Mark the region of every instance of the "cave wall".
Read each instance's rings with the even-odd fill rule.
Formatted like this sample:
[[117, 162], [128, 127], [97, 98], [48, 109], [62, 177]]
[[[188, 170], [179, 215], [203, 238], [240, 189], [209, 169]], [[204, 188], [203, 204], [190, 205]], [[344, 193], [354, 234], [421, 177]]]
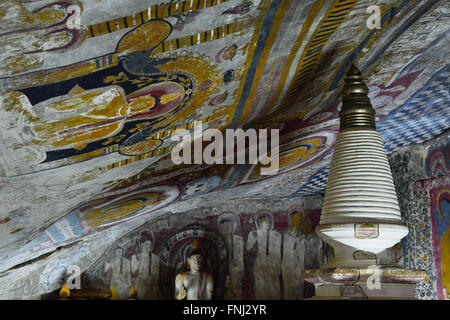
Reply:
[[[318, 267], [332, 257], [332, 249], [314, 234], [313, 230], [319, 222], [323, 197], [319, 195], [269, 201], [261, 200], [236, 201], [175, 214], [148, 223], [126, 235], [112, 245], [82, 276], [82, 285], [104, 289], [115, 286], [120, 299], [126, 299], [131, 286], [137, 286], [139, 299], [173, 299], [175, 273], [186, 270], [185, 255], [194, 238], [198, 238], [207, 255], [207, 270], [215, 276], [215, 299], [301, 299], [314, 295], [313, 286], [299, 279], [303, 269]], [[391, 261], [407, 269], [426, 270], [427, 278], [416, 286], [417, 299], [445, 299], [444, 288], [449, 288], [449, 262], [450, 180], [449, 131], [425, 143], [404, 147], [389, 156], [403, 221], [410, 230], [409, 235], [387, 253]], [[266, 235], [260, 230], [258, 221], [261, 216], [267, 216], [271, 222], [270, 232]], [[227, 275], [231, 276], [227, 286]]]
[[409, 233], [397, 247], [403, 247], [397, 259], [407, 269], [425, 270], [427, 275], [426, 279], [416, 286], [416, 297], [420, 299], [444, 299], [444, 288], [450, 288], [450, 233], [449, 229], [450, 215], [450, 156], [449, 151], [450, 143], [448, 130], [439, 136], [423, 144], [404, 147], [389, 156], [403, 221], [409, 227]]
[[[139, 299], [174, 299], [174, 281], [176, 273], [186, 270], [186, 253], [189, 249], [194, 238], [199, 240], [200, 244], [206, 255], [206, 269], [213, 274], [215, 282], [214, 299], [303, 299], [305, 290], [306, 295], [312, 295], [311, 286], [305, 286], [300, 276], [304, 268], [316, 268], [329, 258], [330, 251], [320, 238], [313, 233], [314, 227], [319, 223], [322, 195], [309, 197], [267, 201], [268, 200], [241, 201], [234, 205], [226, 204], [194, 210], [153, 221], [124, 236], [107, 250], [83, 275], [81, 280], [82, 286], [108, 289], [112, 285], [117, 291], [119, 299], [127, 299], [131, 286], [136, 286]], [[270, 231], [265, 233], [259, 228], [262, 216], [270, 220]], [[227, 275], [231, 276], [227, 284]]]
[[[111, 273], [116, 264], [103, 259], [114, 250], [111, 244], [123, 241], [120, 265], [130, 268], [129, 283], [137, 282], [141, 251], [151, 244], [147, 275], [152, 275], [153, 255], [160, 258], [164, 242], [179, 231], [195, 233], [206, 228], [204, 246], [211, 249], [223, 239], [228, 250], [211, 251], [210, 269], [233, 265], [235, 241], [243, 241], [242, 257], [237, 253], [243, 279], [249, 279], [248, 288], [235, 289], [245, 298], [257, 297], [255, 267], [259, 251], [248, 245], [249, 241], [259, 242], [254, 219], [261, 208], [269, 210], [274, 221], [269, 243], [281, 249], [271, 263], [281, 265], [270, 282], [278, 282], [280, 299], [292, 296], [285, 287], [287, 274], [298, 274], [286, 268], [285, 243], [304, 245], [310, 231], [306, 226], [297, 227], [295, 240], [290, 239], [291, 224], [286, 217], [291, 206], [301, 205], [308, 217], [310, 208], [299, 198], [285, 206], [269, 199], [323, 192], [339, 125], [340, 93], [345, 70], [354, 62], [368, 78], [367, 83], [381, 133], [389, 153], [409, 144], [426, 141], [449, 127], [448, 88], [449, 70], [447, 54], [450, 34], [445, 18], [449, 3], [437, 0], [414, 2], [403, 0], [318, 1], [242, 0], [194, 1], [183, 6], [184, 1], [136, 0], [131, 4], [120, 0], [93, 1], [89, 0], [3, 0], [0, 4], [0, 39], [4, 63], [0, 68], [0, 119], [0, 150], [0, 299], [35, 298], [60, 288], [71, 265], [79, 266], [87, 283], [106, 285], [117, 280]], [[409, 267], [429, 270], [429, 279], [417, 287], [421, 298], [440, 298], [448, 282], [445, 269], [447, 234], [447, 169], [431, 170], [426, 165], [445, 151], [428, 154], [431, 145], [419, 147], [406, 166], [402, 149], [396, 174], [404, 221], [410, 224], [411, 235], [398, 247], [396, 259]], [[259, 165], [203, 165], [175, 166], [170, 159], [171, 142], [169, 138], [175, 128], [191, 128], [197, 120], [204, 123], [204, 128], [280, 128], [280, 173], [273, 177], [261, 176]], [[160, 115], [162, 104], [157, 104], [149, 120], [138, 110], [138, 118], [122, 117], [120, 111], [135, 109], [128, 99], [145, 87], [171, 92], [175, 82], [185, 98], [171, 101], [170, 112]], [[220, 215], [230, 212], [237, 220], [232, 234], [233, 250], [219, 229]], [[378, 4], [382, 13], [381, 32], [367, 28], [367, 7]], [[83, 28], [67, 29], [63, 22], [69, 18], [68, 6], [79, 4]], [[99, 211], [98, 202], [108, 210], [124, 203], [122, 210], [112, 211], [114, 226]], [[88, 102], [81, 108], [76, 99], [87, 99], [109, 125], [87, 111]], [[170, 252], [174, 258], [189, 246], [189, 236]], [[118, 103], [96, 103], [103, 94]], [[231, 291], [219, 286], [217, 294], [227, 296]], [[182, 269], [183, 264], [175, 259], [169, 266]], [[93, 263], [106, 274], [96, 276]], [[160, 98], [155, 91], [149, 90], [148, 97]], [[57, 131], [52, 123], [64, 126], [64, 130]], [[124, 236], [144, 224], [148, 227]], [[171, 220], [167, 227], [158, 224]], [[252, 208], [241, 212], [240, 206]], [[158, 291], [161, 297], [171, 294]], [[84, 134], [72, 134], [81, 129]], [[311, 258], [305, 253], [304, 262]]]

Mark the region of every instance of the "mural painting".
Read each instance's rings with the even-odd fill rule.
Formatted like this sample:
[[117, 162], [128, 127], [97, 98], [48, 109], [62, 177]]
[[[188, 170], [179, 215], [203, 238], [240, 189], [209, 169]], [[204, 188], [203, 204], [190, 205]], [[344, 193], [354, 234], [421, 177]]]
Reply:
[[[319, 219], [320, 211], [303, 208], [299, 205], [292, 205], [286, 210], [272, 212], [268, 210], [261, 210], [254, 213], [218, 212], [213, 216], [202, 218], [187, 217], [184, 221], [175, 220], [171, 228], [164, 227], [164, 223], [151, 222], [119, 240], [89, 269], [83, 277], [87, 283], [105, 287], [116, 286], [119, 297], [126, 298], [131, 287], [136, 285], [140, 299], [175, 299], [174, 285], [175, 275], [187, 270], [186, 260], [192, 247], [194, 238], [205, 253], [206, 261], [205, 270], [214, 276], [214, 299], [300, 299], [304, 298], [303, 280], [299, 277], [305, 266], [305, 220], [309, 228], [314, 228]], [[321, 251], [323, 243], [316, 235], [318, 241], [309, 243], [311, 257], [322, 263]]]
[[448, 240], [446, 236], [449, 221], [447, 204], [449, 195], [448, 190], [449, 161], [448, 152], [448, 132], [445, 132], [436, 138], [424, 144], [411, 146], [394, 153], [389, 157], [390, 161], [402, 216], [402, 221], [409, 227], [409, 234], [401, 243], [394, 247], [392, 251], [393, 259], [410, 269], [426, 270], [427, 276], [424, 281], [418, 284], [416, 290], [416, 296], [420, 299], [445, 299], [444, 291], [448, 286], [448, 271], [445, 267], [448, 259]]
[[427, 173], [431, 179], [429, 187], [430, 201], [430, 213], [432, 225], [433, 239], [433, 246], [434, 260], [436, 268], [436, 282], [438, 299], [444, 299], [444, 290], [448, 292], [450, 285], [450, 271], [449, 269], [450, 261], [450, 168], [450, 143], [430, 151], [426, 160], [426, 165]]
[[[405, 146], [426, 141], [448, 129], [448, 36], [445, 1], [369, 0], [298, 1], [288, 0], [194, 0], [145, 3], [129, 7], [119, 0], [105, 0], [97, 7], [89, 0], [32, 1], [5, 0], [0, 3], [0, 57], [4, 62], [0, 69], [0, 191], [2, 195], [0, 272], [30, 270], [24, 263], [31, 260], [41, 261], [30, 282], [21, 277], [14, 295], [34, 286], [45, 293], [58, 287], [70, 262], [79, 259], [87, 281], [100, 286], [118, 286], [120, 297], [125, 298], [133, 285], [144, 299], [173, 299], [173, 277], [185, 268], [193, 237], [211, 252], [205, 268], [215, 277], [215, 298], [272, 299], [300, 299], [312, 292], [299, 278], [302, 268], [316, 268], [331, 257], [334, 251], [314, 234], [320, 212], [292, 202], [282, 208], [251, 201], [251, 210], [232, 209], [211, 210], [208, 218], [192, 210], [206, 199], [211, 206], [252, 197], [294, 199], [300, 194], [324, 193], [329, 163], [339, 125], [340, 93], [344, 72], [354, 61], [362, 68], [368, 83], [379, 126], [389, 153]], [[444, 262], [448, 260], [448, 144], [442, 144], [435, 151], [408, 149], [392, 155], [391, 160], [404, 221], [410, 228], [410, 236], [394, 249], [395, 260], [412, 269], [426, 269], [429, 277], [417, 287], [417, 296], [422, 299], [441, 299], [449, 278]], [[280, 128], [280, 170], [276, 176], [261, 176], [259, 165], [215, 165], [175, 166], [170, 160], [171, 136], [178, 127], [190, 130], [197, 119], [207, 128]], [[367, 6], [380, 6], [382, 30], [367, 28]], [[80, 244], [102, 236], [108, 234], [105, 248]], [[77, 13], [68, 9], [75, 6], [80, 10], [82, 28], [67, 27]], [[10, 288], [11, 277], [0, 279], [0, 289]], [[177, 222], [172, 216], [185, 213], [187, 218]], [[91, 260], [102, 255], [93, 268]], [[99, 14], [96, 9], [109, 7]], [[57, 253], [60, 247], [67, 255]]]
[[227, 300], [242, 300], [242, 293], [244, 269], [244, 262], [242, 258], [244, 255], [244, 240], [241, 235], [237, 234], [236, 230], [240, 225], [239, 217], [231, 213], [225, 213], [227, 212], [221, 214], [218, 220], [218, 230], [222, 235], [224, 237], [229, 261], [229, 269], [227, 277], [226, 276], [224, 299]]
[[15, 252], [10, 259], [6, 260], [6, 267], [12, 263], [33, 257], [37, 257], [62, 245], [75, 240], [80, 237], [115, 225], [145, 212], [149, 212], [163, 208], [179, 198], [182, 190], [181, 186], [172, 183], [172, 185], [140, 186], [134, 187], [134, 192], [121, 193], [117, 192], [87, 202], [70, 211], [66, 216], [52, 224], [43, 231], [33, 240]]
[[[283, 235], [283, 252], [281, 268], [283, 278], [284, 298], [288, 300], [297, 300], [303, 298], [303, 281], [300, 270], [297, 266], [305, 266], [305, 262], [304, 262], [306, 254], [305, 248], [306, 244], [305, 217], [304, 209], [299, 206], [295, 206], [288, 209], [287, 213], [289, 220], [289, 226]], [[312, 246], [317, 249], [318, 246]]]
[[[101, 155], [98, 150], [107, 148], [128, 155], [140, 155], [151, 151], [160, 145], [160, 141], [144, 141], [153, 134], [156, 127], [164, 119], [176, 120], [176, 115], [190, 104], [201, 105], [215, 89], [218, 83], [218, 73], [202, 58], [183, 56], [160, 59], [151, 58], [152, 53], [172, 31], [171, 23], [162, 20], [151, 20], [124, 35], [118, 45], [116, 51], [119, 60], [118, 65], [85, 76], [51, 85], [27, 88], [20, 91], [10, 91], [3, 95], [3, 116], [23, 125], [16, 128], [17, 132], [4, 132], [3, 138], [15, 147], [11, 154], [17, 164], [31, 165], [58, 160], [62, 158], [75, 157], [79, 160]], [[209, 86], [194, 94], [194, 82], [200, 85], [208, 81]], [[151, 39], [142, 36], [147, 33], [154, 35]]]

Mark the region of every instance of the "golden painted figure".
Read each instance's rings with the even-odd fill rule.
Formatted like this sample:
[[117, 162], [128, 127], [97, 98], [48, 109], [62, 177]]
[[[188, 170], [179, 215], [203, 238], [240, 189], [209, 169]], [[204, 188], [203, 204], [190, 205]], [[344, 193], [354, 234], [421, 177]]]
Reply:
[[[294, 142], [280, 147], [279, 154], [279, 169], [278, 174], [296, 169], [314, 157], [315, 157], [328, 147], [326, 144], [323, 144], [320, 138], [313, 138]], [[262, 179], [268, 176], [263, 176], [260, 174], [261, 168], [267, 166], [258, 162], [254, 167], [248, 177], [246, 182], [250, 182]]]
[[[64, 154], [52, 153], [52, 161], [73, 157], [76, 162], [104, 155], [103, 149], [108, 148], [115, 149], [126, 155], [140, 155], [158, 148], [162, 141], [151, 139], [157, 123], [159, 128], [173, 127], [191, 115], [207, 101], [221, 82], [220, 72], [203, 56], [195, 57], [191, 55], [180, 56], [173, 54], [169, 57], [161, 58], [154, 51], [171, 32], [170, 24], [162, 20], [150, 20], [124, 35], [119, 42], [114, 54], [117, 60], [115, 64], [103, 70], [77, 78], [77, 81], [64, 81], [59, 83], [57, 90], [50, 86], [29, 87], [20, 91], [9, 91], [0, 96], [0, 117], [8, 121], [9, 127], [0, 129], [0, 139], [6, 141], [5, 145], [8, 151], [5, 161], [9, 167], [27, 171], [29, 167], [43, 163], [48, 157], [49, 152], [67, 150]], [[126, 122], [137, 122], [136, 127], [124, 130]], [[149, 124], [138, 128], [137, 125], [143, 125], [147, 119]], [[198, 89], [194, 89], [193, 83], [198, 83]]]
[[156, 192], [147, 192], [145, 193], [135, 194], [117, 199], [115, 199], [111, 202], [103, 202], [104, 199], [99, 199], [99, 205], [91, 208], [85, 213], [85, 219], [88, 225], [92, 227], [97, 227], [106, 224], [117, 222], [137, 212], [145, 207], [160, 202], [168, 197]]
[[[15, 113], [22, 114], [24, 130], [26, 125], [33, 133], [33, 142], [39, 144], [45, 144], [48, 150], [66, 148], [82, 149], [88, 143], [110, 137], [118, 133], [129, 118], [149, 113], [155, 106], [156, 99], [152, 95], [139, 96], [128, 103], [123, 89], [119, 86], [112, 86], [84, 91], [81, 87], [75, 86], [67, 95], [50, 99], [33, 106], [29, 102], [27, 97], [19, 92], [11, 92], [4, 95], [3, 105], [9, 110], [15, 109]], [[161, 97], [160, 101], [166, 104], [175, 99], [180, 99], [184, 94], [180, 85], [172, 84], [179, 89], [179, 93], [172, 93]], [[35, 114], [40, 112], [40, 118]], [[152, 118], [150, 113], [147, 118]]]
[[213, 275], [202, 270], [205, 264], [205, 259], [202, 252], [199, 247], [198, 241], [194, 239], [192, 246], [192, 250], [187, 260], [189, 271], [177, 274], [175, 280], [175, 298], [178, 300], [186, 299], [187, 300], [211, 300], [213, 295], [213, 289], [214, 285], [213, 280]]

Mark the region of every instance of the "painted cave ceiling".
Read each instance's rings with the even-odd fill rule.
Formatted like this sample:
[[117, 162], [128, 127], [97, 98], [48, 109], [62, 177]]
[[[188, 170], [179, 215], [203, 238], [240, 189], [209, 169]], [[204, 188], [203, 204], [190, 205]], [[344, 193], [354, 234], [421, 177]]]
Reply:
[[[131, 231], [144, 223], [168, 213], [182, 212], [223, 201], [293, 197], [324, 192], [332, 153], [339, 126], [340, 97], [345, 71], [353, 63], [360, 68], [366, 80], [377, 116], [377, 126], [389, 154], [401, 147], [429, 140], [450, 127], [449, 88], [449, 2], [434, 0], [192, 0], [163, 2], [159, 0], [2, 0], [0, 4], [0, 200], [0, 272], [96, 234], [112, 230]], [[280, 168], [276, 176], [261, 175], [259, 164], [194, 164], [174, 165], [170, 156], [174, 145], [170, 138], [177, 128], [192, 130], [195, 121], [201, 121], [204, 128], [280, 129]], [[380, 9], [380, 26], [374, 28], [373, 11], [366, 10], [372, 5]], [[119, 237], [110, 232], [104, 241], [112, 243]]]

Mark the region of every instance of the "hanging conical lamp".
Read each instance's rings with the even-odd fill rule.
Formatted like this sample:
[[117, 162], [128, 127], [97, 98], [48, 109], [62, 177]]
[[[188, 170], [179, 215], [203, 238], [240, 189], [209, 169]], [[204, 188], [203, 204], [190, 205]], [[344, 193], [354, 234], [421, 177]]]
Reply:
[[399, 207], [391, 171], [385, 150], [380, 135], [376, 130], [375, 121], [375, 112], [367, 95], [368, 89], [359, 70], [353, 64], [346, 74], [343, 95], [342, 108], [340, 114], [340, 131], [337, 138], [333, 156], [321, 215], [320, 224], [316, 229], [316, 233], [330, 244], [340, 248], [339, 244], [352, 248], [376, 254], [388, 248], [393, 246], [408, 234], [408, 228], [402, 224]]
[[[347, 299], [352, 298], [414, 298], [416, 284], [424, 279], [426, 275], [424, 271], [406, 270], [391, 261], [386, 249], [392, 247], [408, 234], [408, 228], [402, 224], [400, 212], [390, 167], [380, 135], [376, 130], [375, 119], [375, 112], [367, 95], [368, 89], [358, 68], [352, 65], [346, 74], [340, 118], [340, 131], [337, 137], [335, 146], [319, 225], [315, 229], [315, 233], [334, 248], [334, 257], [317, 269], [311, 269], [303, 271], [302, 278], [315, 285], [315, 298]], [[371, 280], [379, 283], [372, 288]]]

